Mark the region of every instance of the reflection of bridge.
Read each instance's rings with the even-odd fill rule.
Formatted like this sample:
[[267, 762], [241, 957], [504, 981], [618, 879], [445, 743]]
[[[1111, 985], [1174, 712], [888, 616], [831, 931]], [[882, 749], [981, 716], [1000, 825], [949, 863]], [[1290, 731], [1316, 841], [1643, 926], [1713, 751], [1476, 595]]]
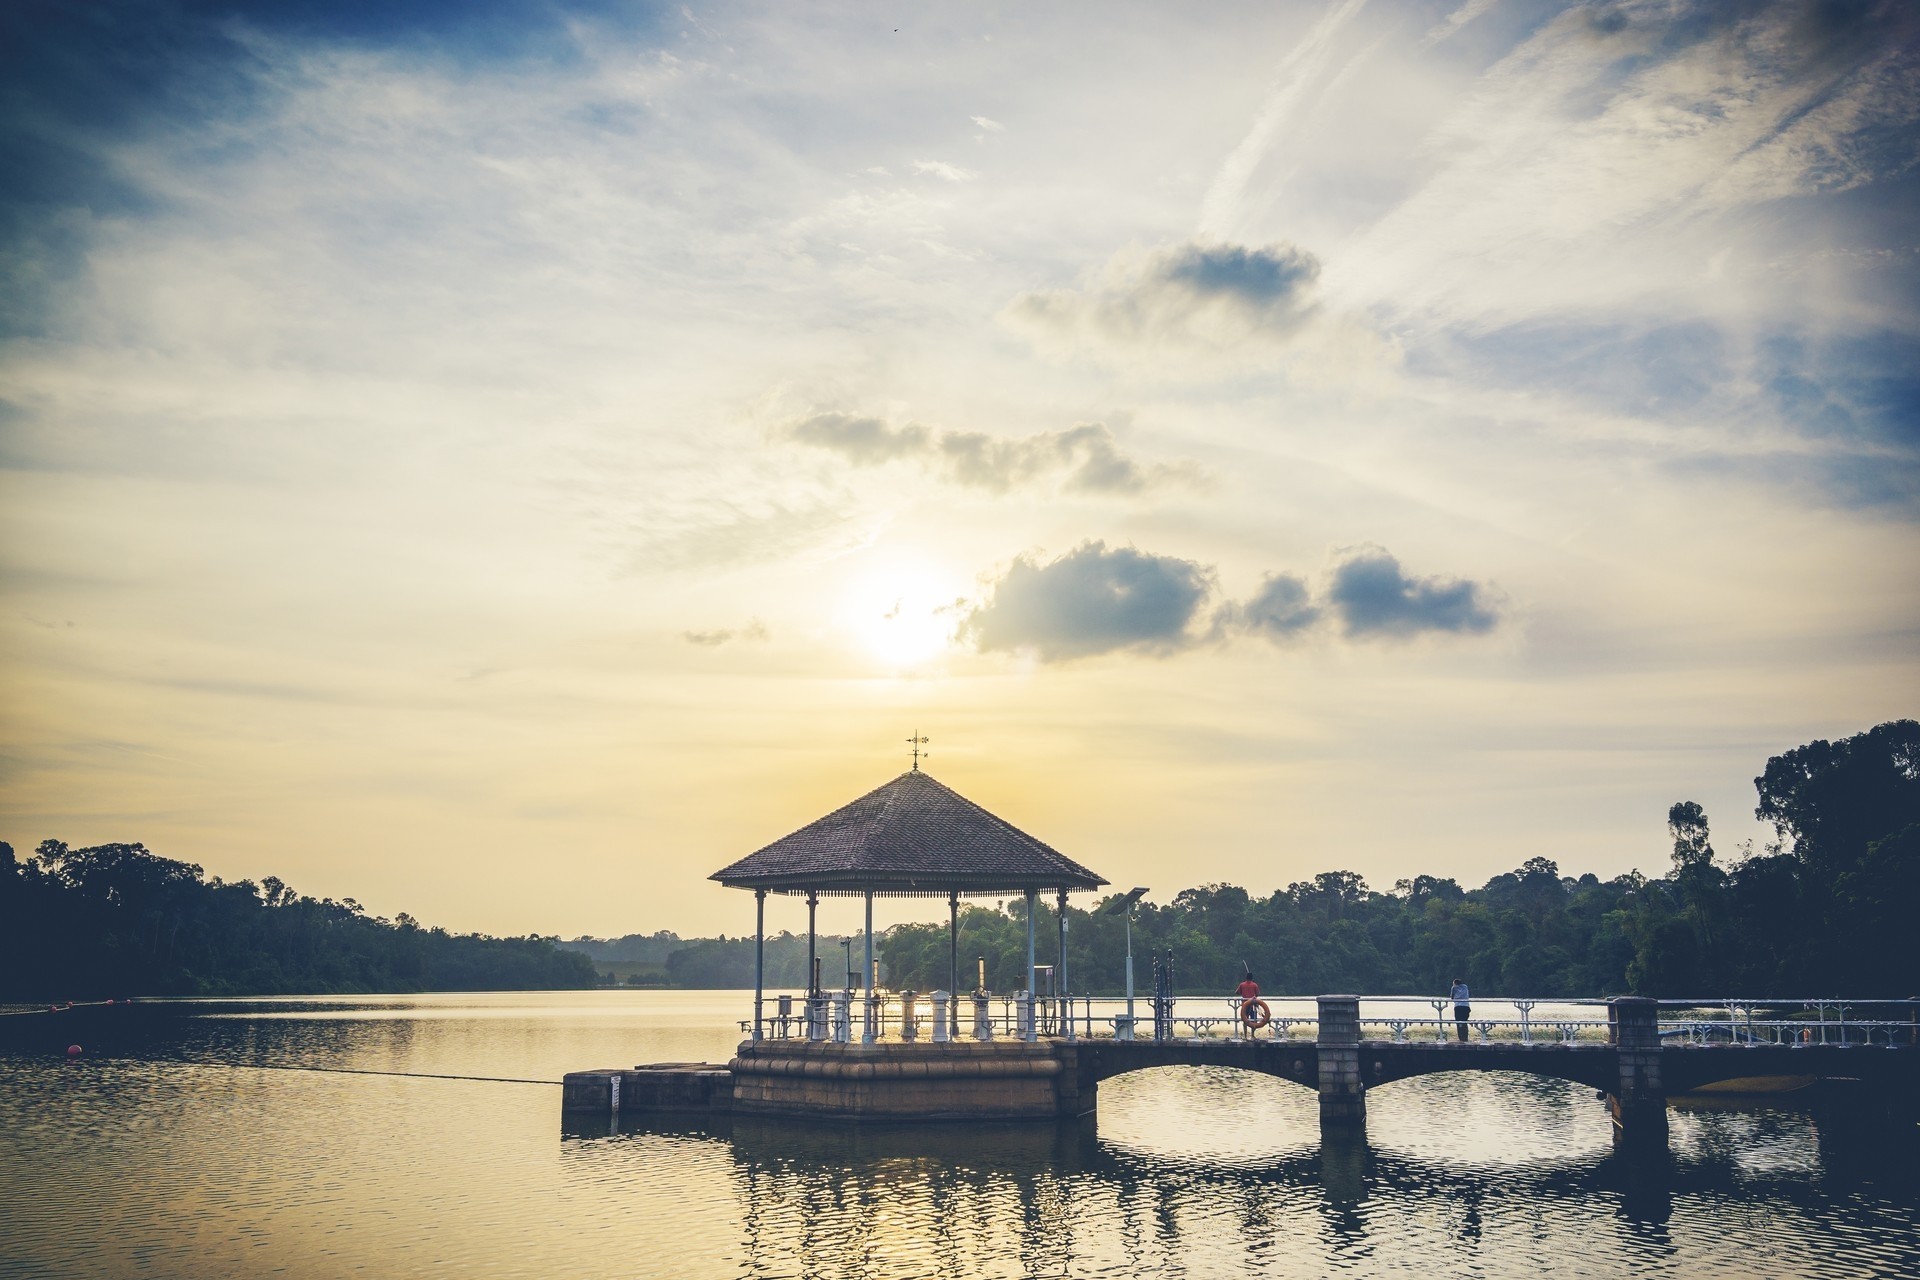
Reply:
[[1920, 1097], [1920, 1052], [1907, 1025], [1887, 1023], [1863, 1044], [1836, 1033], [1832, 1043], [1808, 1043], [1782, 1035], [1767, 1041], [1746, 1030], [1722, 1044], [1688, 1031], [1663, 1035], [1656, 1001], [1626, 998], [1608, 1003], [1605, 1041], [1582, 1042], [1569, 1035], [1539, 1043], [1482, 1038], [1476, 1041], [1364, 1039], [1357, 996], [1318, 997], [1315, 1040], [1208, 1037], [1140, 1039], [1039, 1034], [1031, 1011], [1021, 1014], [1021, 1034], [1003, 1038], [988, 1024], [977, 1038], [958, 1039], [951, 1018], [938, 1018], [924, 1040], [909, 1010], [901, 1038], [862, 1043], [838, 1040], [817, 1020], [810, 1035], [746, 1040], [726, 1068], [662, 1066], [569, 1075], [565, 1105], [572, 1111], [695, 1110], [836, 1120], [1052, 1119], [1093, 1113], [1101, 1081], [1130, 1072], [1168, 1066], [1211, 1065], [1269, 1074], [1317, 1091], [1323, 1125], [1362, 1122], [1369, 1090], [1412, 1077], [1459, 1071], [1515, 1071], [1581, 1083], [1607, 1096], [1619, 1138], [1665, 1136], [1667, 1097], [1721, 1082], [1768, 1078], [1856, 1081], [1898, 1107]]

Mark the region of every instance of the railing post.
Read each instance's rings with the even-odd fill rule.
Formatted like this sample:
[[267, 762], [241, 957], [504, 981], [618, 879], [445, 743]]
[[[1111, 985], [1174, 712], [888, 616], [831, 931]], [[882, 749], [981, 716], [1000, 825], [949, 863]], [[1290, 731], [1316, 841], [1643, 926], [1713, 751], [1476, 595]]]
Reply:
[[906, 1042], [916, 1041], [918, 1032], [915, 1005], [918, 994], [910, 989], [901, 993], [901, 1039]]
[[976, 991], [973, 998], [974, 1014], [973, 1038], [977, 1041], [985, 1042], [993, 1040], [994, 1035], [989, 996], [983, 991]]
[[1617, 1082], [1608, 1102], [1616, 1125], [1616, 1137], [1625, 1140], [1665, 1140], [1667, 1129], [1666, 1098], [1662, 1078], [1657, 1001], [1645, 998], [1621, 997], [1608, 1002], [1609, 1038], [1617, 1058]]
[[1353, 995], [1323, 995], [1318, 998], [1318, 1087], [1322, 1122], [1365, 1120], [1365, 1087], [1361, 1077], [1359, 1058], [1360, 1031], [1358, 997]]

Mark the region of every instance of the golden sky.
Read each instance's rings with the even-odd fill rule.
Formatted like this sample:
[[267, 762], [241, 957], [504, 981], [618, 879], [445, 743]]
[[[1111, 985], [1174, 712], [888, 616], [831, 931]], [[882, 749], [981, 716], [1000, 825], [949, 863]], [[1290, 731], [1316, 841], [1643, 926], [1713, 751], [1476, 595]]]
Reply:
[[386, 914], [502, 933], [741, 932], [752, 908], [706, 874], [905, 769], [908, 734], [930, 735], [934, 775], [1123, 886], [1234, 881], [1260, 892], [1339, 867], [1381, 888], [1419, 872], [1475, 883], [1543, 854], [1569, 873], [1664, 869], [1666, 806], [1700, 800], [1723, 853], [1754, 837], [1752, 778], [1776, 751], [1916, 712], [1918, 436], [1914, 12], [1801, 5], [1343, 3], [1001, 7], [262, 5], [242, 16], [131, 5], [18, 20], [3, 138], [15, 172], [0, 258], [0, 483], [2, 839], [138, 840], [229, 879], [270, 876]]

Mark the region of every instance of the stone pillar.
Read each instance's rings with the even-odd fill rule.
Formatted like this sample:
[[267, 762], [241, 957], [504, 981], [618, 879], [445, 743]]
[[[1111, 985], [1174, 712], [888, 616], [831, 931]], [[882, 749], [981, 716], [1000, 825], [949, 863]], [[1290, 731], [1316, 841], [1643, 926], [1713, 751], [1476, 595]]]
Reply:
[[953, 1030], [954, 1023], [950, 1021], [950, 1012], [952, 1001], [951, 993], [944, 990], [936, 990], [931, 995], [933, 1014], [933, 1025], [932, 1038], [935, 1043], [948, 1043], [954, 1039]]
[[918, 1028], [915, 1007], [918, 992], [908, 990], [901, 993], [901, 1039], [906, 1042], [913, 1042], [917, 1040]]
[[1359, 997], [1352, 995], [1323, 995], [1318, 998], [1318, 1086], [1322, 1121], [1365, 1121], [1365, 1086], [1361, 1076], [1358, 1047], [1360, 1038], [1358, 1011]]
[[976, 1041], [987, 1042], [994, 1039], [989, 997], [983, 992], [978, 992], [973, 996], [974, 1016], [973, 1037]]
[[1661, 1071], [1661, 1045], [1657, 1021], [1658, 1005], [1653, 999], [1624, 997], [1608, 1002], [1609, 1038], [1617, 1055], [1618, 1081], [1608, 1099], [1616, 1127], [1616, 1137], [1625, 1140], [1649, 1139], [1665, 1142], [1668, 1124], [1666, 1098]]

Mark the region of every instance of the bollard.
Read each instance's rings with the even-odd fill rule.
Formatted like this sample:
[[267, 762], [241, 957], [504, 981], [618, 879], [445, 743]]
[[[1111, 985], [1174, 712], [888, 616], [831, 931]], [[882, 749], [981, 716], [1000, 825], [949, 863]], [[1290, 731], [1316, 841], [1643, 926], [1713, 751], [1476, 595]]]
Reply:
[[844, 1044], [851, 1040], [850, 995], [846, 990], [831, 993], [833, 1024], [833, 1042]]
[[826, 996], [814, 993], [807, 998], [807, 1037], [809, 1041], [818, 1042], [826, 1040], [829, 1034], [828, 1003]]
[[974, 1008], [974, 1020], [973, 1037], [976, 1041], [987, 1042], [993, 1040], [994, 1034], [988, 996], [983, 992], [976, 992], [973, 998]]
[[905, 1042], [915, 1042], [918, 1033], [916, 1011], [917, 993], [908, 989], [901, 994], [901, 1039]]
[[950, 1020], [951, 998], [949, 991], [937, 990], [931, 994], [933, 1009], [933, 1027], [932, 1040], [937, 1043], [949, 1043], [953, 1038], [953, 1024]]

